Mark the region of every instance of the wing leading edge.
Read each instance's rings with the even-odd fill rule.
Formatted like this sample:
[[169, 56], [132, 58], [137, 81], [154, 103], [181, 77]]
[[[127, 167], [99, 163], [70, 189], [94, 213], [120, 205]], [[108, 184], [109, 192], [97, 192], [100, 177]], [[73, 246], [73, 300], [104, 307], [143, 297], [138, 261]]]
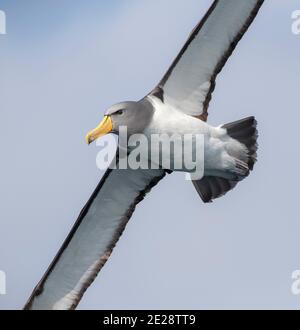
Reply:
[[196, 116], [205, 121], [207, 120], [208, 113], [207, 111], [215, 85], [216, 78], [222, 69], [247, 30], [255, 18], [264, 0], [215, 0], [212, 5], [204, 17], [192, 32], [188, 40], [175, 60], [159, 84], [152, 93], [168, 104], [191, 116]]
[[75, 309], [86, 290], [91, 284], [108, 259], [112, 251], [123, 232], [137, 205], [145, 196], [166, 174], [165, 170], [112, 170], [108, 169], [95, 191], [81, 213], [69, 235], [41, 281], [35, 288], [24, 309], [59, 310]]

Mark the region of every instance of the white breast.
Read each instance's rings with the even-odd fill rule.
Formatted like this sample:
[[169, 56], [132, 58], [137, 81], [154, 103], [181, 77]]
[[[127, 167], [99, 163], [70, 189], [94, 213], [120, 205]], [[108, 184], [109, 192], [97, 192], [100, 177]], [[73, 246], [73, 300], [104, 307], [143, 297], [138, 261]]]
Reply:
[[[223, 167], [224, 159], [223, 159], [226, 152], [226, 144], [228, 148], [228, 141], [233, 141], [227, 134], [226, 130], [219, 127], [213, 127], [206, 123], [194, 117], [185, 114], [180, 111], [165, 104], [155, 97], [148, 97], [154, 107], [155, 111], [153, 118], [150, 124], [144, 132], [151, 141], [152, 134], [166, 134], [171, 137], [175, 134], [182, 138], [185, 135], [192, 135], [191, 139], [193, 139], [193, 145], [196, 149], [193, 146], [193, 153], [198, 152], [199, 150], [199, 145], [194, 143], [195, 135], [202, 135], [204, 138], [204, 159], [201, 160], [204, 164], [205, 169], [218, 169]], [[181, 156], [171, 154], [171, 163]], [[151, 148], [153, 154], [157, 153], [162, 156], [161, 150], [154, 150]], [[186, 171], [186, 167], [182, 170]]]

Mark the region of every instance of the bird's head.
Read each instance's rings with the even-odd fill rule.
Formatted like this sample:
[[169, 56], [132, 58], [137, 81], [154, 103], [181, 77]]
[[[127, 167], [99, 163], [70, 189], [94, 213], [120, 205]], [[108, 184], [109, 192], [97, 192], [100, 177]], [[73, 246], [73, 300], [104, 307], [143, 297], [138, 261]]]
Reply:
[[90, 144], [98, 138], [107, 134], [112, 133], [119, 134], [120, 127], [126, 127], [127, 129], [128, 136], [135, 134], [142, 133], [149, 121], [152, 116], [152, 111], [148, 111], [151, 109], [140, 102], [123, 102], [114, 105], [107, 110], [101, 123], [94, 129], [89, 132], [86, 136], [86, 140], [87, 144]]

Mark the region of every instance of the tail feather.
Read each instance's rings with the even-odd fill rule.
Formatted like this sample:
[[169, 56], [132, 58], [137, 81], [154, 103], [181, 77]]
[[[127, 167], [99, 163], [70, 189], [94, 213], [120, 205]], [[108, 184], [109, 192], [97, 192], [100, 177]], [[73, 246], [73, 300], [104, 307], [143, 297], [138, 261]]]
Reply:
[[200, 180], [196, 181], [192, 181], [202, 200], [206, 203], [212, 202], [215, 199], [224, 196], [228, 192], [235, 188], [238, 182], [242, 180], [249, 175], [250, 171], [252, 171], [257, 160], [257, 151], [258, 147], [257, 140], [258, 136], [257, 127], [257, 122], [254, 117], [249, 117], [244, 119], [224, 125], [221, 127], [227, 130], [227, 134], [232, 138], [237, 140], [241, 143], [246, 146], [248, 155], [247, 163], [242, 160], [236, 159], [236, 178], [233, 180], [215, 176], [206, 176]]
[[256, 118], [252, 116], [235, 122], [224, 125], [221, 127], [227, 130], [227, 134], [231, 137], [237, 140], [246, 146], [248, 150], [248, 166], [250, 171], [253, 171], [254, 165], [257, 160], [257, 151], [258, 147], [257, 140], [258, 137], [257, 124]]
[[197, 181], [193, 181], [194, 186], [204, 203], [209, 203], [213, 201], [215, 199], [223, 196], [237, 185], [238, 181], [233, 181], [219, 177], [207, 176], [206, 176], [202, 179]]

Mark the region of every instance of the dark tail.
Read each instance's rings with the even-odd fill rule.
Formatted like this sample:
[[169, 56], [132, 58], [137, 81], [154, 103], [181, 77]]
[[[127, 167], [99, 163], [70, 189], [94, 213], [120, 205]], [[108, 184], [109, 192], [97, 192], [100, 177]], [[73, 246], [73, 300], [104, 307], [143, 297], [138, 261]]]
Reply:
[[257, 159], [257, 151], [258, 147], [257, 140], [258, 137], [257, 124], [255, 117], [249, 117], [232, 123], [227, 124], [221, 127], [226, 129], [229, 136], [237, 140], [246, 146], [248, 150], [248, 167], [251, 172]]
[[247, 149], [248, 159], [247, 163], [244, 162], [237, 159], [237, 165], [246, 169], [245, 174], [246, 175], [238, 176], [236, 180], [231, 180], [220, 177], [214, 176], [206, 176], [200, 180], [196, 181], [192, 181], [197, 191], [204, 202], [207, 203], [211, 202], [215, 199], [225, 195], [225, 194], [231, 190], [236, 186], [238, 182], [242, 180], [249, 175], [250, 171], [252, 171], [257, 160], [257, 151], [258, 147], [257, 140], [258, 136], [257, 127], [257, 122], [254, 117], [249, 117], [232, 123], [227, 124], [221, 127], [227, 130], [227, 134], [234, 139], [245, 145]]

